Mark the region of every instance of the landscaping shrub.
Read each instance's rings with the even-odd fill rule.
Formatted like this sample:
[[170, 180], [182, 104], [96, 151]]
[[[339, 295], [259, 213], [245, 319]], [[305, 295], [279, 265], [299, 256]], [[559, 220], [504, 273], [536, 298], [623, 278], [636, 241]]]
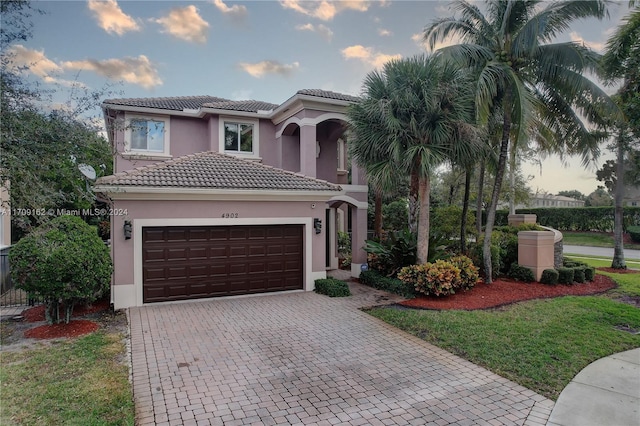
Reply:
[[553, 269], [547, 269], [542, 272], [540, 283], [552, 285], [558, 284], [559, 278], [559, 273], [557, 270]]
[[419, 265], [411, 265], [401, 269], [398, 278], [404, 282], [413, 285], [416, 291], [426, 295], [439, 296], [446, 296], [454, 294], [458, 289], [462, 289], [462, 280], [459, 268], [447, 261], [442, 260], [438, 260], [433, 263], [427, 263]]
[[568, 268], [583, 267], [588, 267], [588, 264], [584, 262], [577, 260], [572, 259], [565, 257], [563, 257], [563, 266]]
[[[522, 224], [517, 226], [497, 226], [492, 233], [491, 242], [492, 272], [492, 278], [496, 278], [501, 275], [508, 274], [512, 264], [518, 261], [518, 232], [530, 230], [542, 230], [537, 224]], [[474, 263], [483, 266], [482, 258], [483, 242], [484, 237], [482, 235], [471, 252]], [[481, 272], [486, 275], [485, 271], [481, 269]]]
[[595, 271], [596, 271], [594, 267], [586, 267], [585, 270], [585, 277], [586, 281], [591, 282], [594, 280], [595, 276]]
[[380, 241], [366, 240], [364, 249], [368, 254], [368, 261], [369, 267], [388, 277], [395, 276], [402, 267], [413, 264], [416, 260], [417, 240], [417, 236], [406, 229], [402, 231], [390, 233]]
[[558, 283], [563, 284], [572, 284], [574, 280], [574, 269], [572, 268], [563, 267], [558, 269]]
[[516, 263], [512, 263], [509, 271], [508, 276], [519, 281], [527, 282], [527, 283], [535, 281], [535, 277], [532, 270], [526, 267], [520, 265]]
[[415, 289], [413, 285], [404, 282], [396, 278], [392, 278], [381, 275], [380, 273], [374, 270], [362, 271], [359, 278], [361, 283], [374, 288], [396, 294], [400, 295], [407, 298], [411, 298], [415, 297]]
[[315, 292], [332, 297], [343, 297], [350, 296], [351, 294], [347, 283], [343, 281], [332, 278], [328, 278], [326, 279], [319, 279], [315, 280]]
[[[611, 232], [614, 227], [614, 207], [610, 206], [606, 207], [553, 208], [518, 209], [515, 213], [536, 214], [538, 223], [548, 226], [561, 231], [583, 231], [588, 232], [592, 231], [607, 232]], [[628, 231], [629, 227], [636, 226], [640, 226], [640, 207], [627, 206], [623, 208], [623, 228]]]
[[12, 281], [16, 283], [16, 287], [43, 299], [45, 303], [47, 320], [50, 324], [61, 322], [59, 312], [61, 305], [65, 307], [64, 322], [69, 323], [75, 303], [89, 303], [95, 301], [108, 291], [112, 272], [112, 263], [108, 249], [99, 237], [95, 228], [88, 225], [77, 216], [60, 216], [42, 225], [21, 239], [12, 248], [9, 255]]
[[637, 243], [640, 243], [640, 226], [631, 226], [627, 227], [627, 229], [628, 234], [629, 233], [632, 240], [633, 241]]
[[573, 267], [574, 273], [574, 282], [580, 283], [584, 283], [586, 280], [585, 273], [585, 269], [587, 268], [581, 267], [575, 267], [574, 269]]
[[448, 261], [452, 264], [460, 269], [461, 287], [463, 290], [467, 290], [473, 288], [477, 282], [479, 278], [479, 269], [475, 266], [470, 258], [463, 255], [451, 257]]

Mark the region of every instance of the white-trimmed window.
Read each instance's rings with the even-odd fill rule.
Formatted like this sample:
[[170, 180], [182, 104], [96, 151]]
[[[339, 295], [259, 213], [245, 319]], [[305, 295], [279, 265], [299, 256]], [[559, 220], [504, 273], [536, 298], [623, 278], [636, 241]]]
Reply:
[[127, 114], [126, 119], [125, 144], [126, 153], [153, 156], [170, 156], [170, 151], [169, 137], [170, 131], [170, 122], [169, 117], [163, 116], [153, 116], [133, 115]]
[[259, 122], [256, 120], [248, 120], [225, 117], [220, 117], [219, 147], [219, 151], [227, 154], [257, 158], [259, 154], [259, 139], [258, 134]]

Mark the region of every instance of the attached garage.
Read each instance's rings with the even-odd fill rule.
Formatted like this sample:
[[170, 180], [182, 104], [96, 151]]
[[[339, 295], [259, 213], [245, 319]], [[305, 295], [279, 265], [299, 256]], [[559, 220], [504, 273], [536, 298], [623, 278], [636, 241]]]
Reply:
[[326, 277], [327, 212], [329, 200], [344, 194], [340, 186], [239, 158], [213, 152], [204, 152], [100, 178], [94, 190], [110, 197], [115, 214], [111, 221], [111, 246], [114, 269], [112, 284], [112, 301], [116, 309], [153, 303], [297, 290], [313, 291], [315, 279]]
[[142, 227], [143, 303], [247, 294], [303, 289], [303, 225], [248, 225], [244, 226], [154, 227]]

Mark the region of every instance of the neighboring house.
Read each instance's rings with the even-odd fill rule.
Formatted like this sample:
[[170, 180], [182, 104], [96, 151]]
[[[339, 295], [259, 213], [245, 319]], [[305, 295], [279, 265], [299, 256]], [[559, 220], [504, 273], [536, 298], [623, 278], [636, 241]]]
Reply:
[[625, 187], [625, 191], [623, 200], [623, 204], [627, 206], [631, 206], [636, 207], [640, 206], [640, 185], [637, 186], [627, 185]]
[[116, 309], [154, 302], [289, 290], [313, 290], [315, 279], [326, 277], [326, 270], [338, 268], [337, 230], [350, 231], [352, 236], [352, 274], [357, 277], [367, 257], [363, 250], [367, 227], [367, 188], [364, 173], [354, 164], [349, 166], [347, 158], [346, 109], [357, 97], [319, 90], [301, 90], [280, 105], [256, 101], [232, 101], [210, 96], [105, 100], [103, 108], [109, 139], [115, 148], [114, 175], [98, 179], [94, 190], [112, 199], [111, 246], [114, 269], [112, 284], [112, 300]]
[[585, 203], [584, 201], [578, 200], [570, 197], [548, 194], [542, 194], [538, 193], [532, 195], [531, 198], [529, 207], [532, 208], [553, 207], [558, 208], [580, 207], [584, 207]]

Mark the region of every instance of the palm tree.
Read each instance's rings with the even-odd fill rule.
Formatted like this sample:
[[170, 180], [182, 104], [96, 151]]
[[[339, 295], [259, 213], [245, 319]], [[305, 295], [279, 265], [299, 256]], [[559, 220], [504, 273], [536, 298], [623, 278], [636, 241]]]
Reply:
[[428, 257], [430, 175], [434, 168], [455, 153], [474, 148], [464, 141], [475, 142], [475, 127], [471, 124], [473, 117], [473, 98], [470, 94], [467, 75], [452, 62], [426, 55], [387, 62], [381, 71], [373, 71], [366, 76], [361, 101], [353, 105], [348, 112], [355, 139], [350, 148], [352, 158], [370, 174], [383, 173], [390, 170], [396, 170], [411, 178], [410, 197], [419, 200], [419, 210], [417, 231], [418, 241], [417, 259], [420, 264], [426, 262]]
[[578, 0], [562, 2], [503, 0], [487, 0], [485, 4], [486, 14], [473, 4], [460, 0], [453, 3], [453, 7], [461, 16], [437, 20], [425, 28], [424, 37], [433, 50], [436, 43], [457, 35], [462, 43], [440, 49], [441, 53], [476, 71], [475, 94], [477, 119], [480, 124], [485, 124], [496, 109], [501, 109], [502, 121], [498, 162], [484, 234], [483, 259], [487, 282], [491, 282], [491, 256], [490, 247], [498, 200], [508, 159], [509, 147], [517, 147], [520, 142], [526, 140], [528, 129], [544, 127], [539, 133], [557, 143], [562, 143], [567, 153], [580, 153], [585, 164], [598, 156], [600, 138], [586, 127], [579, 114], [591, 121], [600, 118], [603, 103], [612, 106], [609, 98], [600, 88], [581, 74], [586, 71], [596, 71], [599, 56], [584, 46], [573, 42], [553, 42], [556, 36], [563, 31], [575, 20], [593, 17], [601, 19], [607, 15], [606, 0]]
[[[624, 156], [625, 152], [630, 152], [634, 133], [636, 137], [636, 145], [640, 136], [640, 110], [637, 110], [640, 106], [640, 7], [636, 7], [612, 36], [608, 39], [606, 52], [602, 60], [605, 78], [610, 82], [623, 80], [623, 85], [617, 95], [617, 100], [625, 116], [621, 121], [615, 123], [616, 133], [617, 165], [614, 195], [615, 202], [614, 223], [614, 254], [611, 267], [618, 269], [626, 269], [623, 240], [623, 196], [625, 184]], [[629, 123], [635, 119], [636, 126], [635, 133], [634, 128]], [[635, 5], [635, 1], [629, 1], [630, 8]]]

